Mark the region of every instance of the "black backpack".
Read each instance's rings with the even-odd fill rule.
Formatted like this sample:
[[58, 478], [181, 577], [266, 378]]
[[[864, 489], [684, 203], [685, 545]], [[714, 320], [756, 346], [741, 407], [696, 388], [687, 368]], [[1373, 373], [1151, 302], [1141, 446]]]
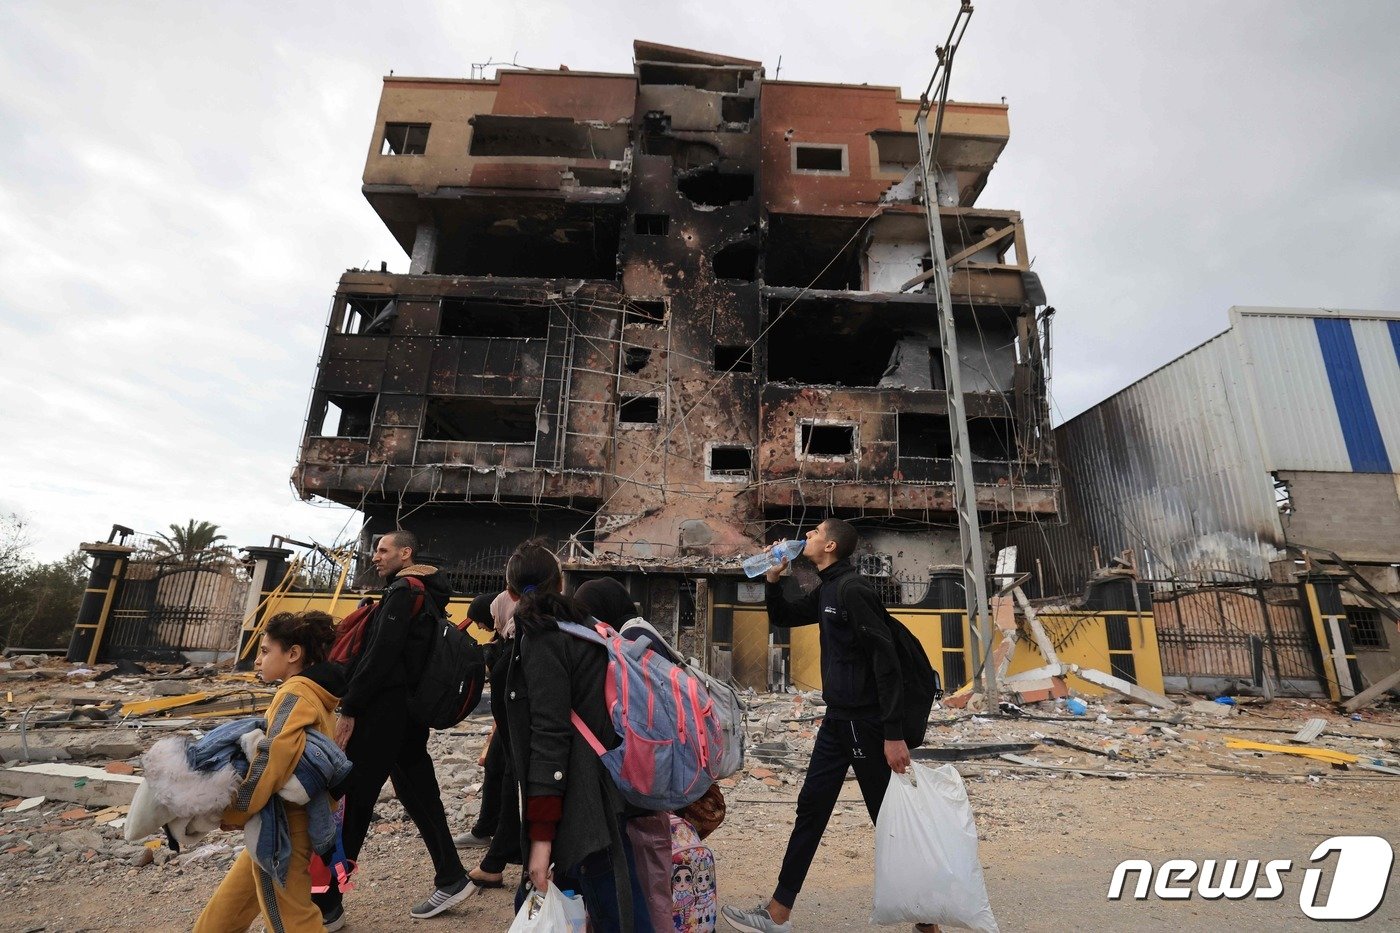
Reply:
[[462, 721], [478, 705], [483, 692], [486, 676], [485, 655], [482, 646], [465, 630], [471, 623], [465, 620], [460, 627], [441, 614], [432, 599], [423, 600], [422, 612], [429, 617], [434, 629], [417, 686], [409, 700], [408, 713], [413, 720], [435, 729], [450, 729]]
[[[881, 605], [901, 669], [903, 702], [902, 721], [905, 741], [909, 748], [917, 748], [924, 743], [929, 718], [934, 701], [943, 695], [938, 671], [933, 667], [922, 644], [914, 634]], [[849, 574], [838, 582], [837, 599], [843, 613], [848, 615], [845, 600], [848, 583], [860, 580], [856, 574]]]

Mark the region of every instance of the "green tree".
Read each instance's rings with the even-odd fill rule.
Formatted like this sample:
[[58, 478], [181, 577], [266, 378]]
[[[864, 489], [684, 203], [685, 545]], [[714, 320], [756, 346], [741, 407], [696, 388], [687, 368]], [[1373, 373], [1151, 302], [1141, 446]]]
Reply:
[[75, 552], [60, 560], [46, 563], [35, 562], [29, 554], [31, 544], [23, 518], [13, 513], [0, 516], [0, 645], [28, 647], [60, 647], [66, 644], [71, 634], [88, 576], [85, 555]]
[[159, 557], [174, 557], [183, 560], [192, 560], [203, 554], [211, 553], [226, 557], [230, 555], [229, 547], [225, 544], [226, 536], [218, 532], [218, 525], [205, 521], [190, 519], [184, 527], [172, 523], [168, 526], [170, 534], [159, 533], [152, 543], [152, 552]]
[[20, 574], [15, 588], [18, 598], [5, 607], [7, 645], [42, 648], [64, 646], [70, 640], [89, 572], [86, 555], [76, 550], [58, 561], [28, 564]]

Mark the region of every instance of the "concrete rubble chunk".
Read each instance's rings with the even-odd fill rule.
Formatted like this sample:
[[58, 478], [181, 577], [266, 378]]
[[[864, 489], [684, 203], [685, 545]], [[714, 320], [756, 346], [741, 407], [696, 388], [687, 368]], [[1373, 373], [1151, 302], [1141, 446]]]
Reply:
[[93, 830], [83, 829], [72, 829], [59, 834], [57, 842], [60, 850], [64, 852], [82, 852], [88, 850], [100, 850], [103, 845], [103, 839], [101, 835]]
[[101, 769], [61, 763], [40, 763], [14, 766], [0, 770], [0, 793], [21, 796], [44, 796], [50, 799], [96, 806], [117, 806], [130, 803], [142, 778], [134, 776], [110, 774]]
[[1230, 705], [1217, 703], [1207, 700], [1197, 700], [1192, 703], [1189, 708], [1192, 712], [1220, 718], [1226, 718], [1235, 714], [1236, 708]]

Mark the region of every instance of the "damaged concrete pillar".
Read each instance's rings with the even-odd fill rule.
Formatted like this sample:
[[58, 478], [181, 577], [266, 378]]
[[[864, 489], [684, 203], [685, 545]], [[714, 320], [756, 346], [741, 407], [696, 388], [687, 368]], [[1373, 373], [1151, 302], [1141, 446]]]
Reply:
[[417, 226], [410, 264], [409, 274], [432, 274], [435, 266], [438, 246], [438, 230], [435, 223], [430, 220], [420, 222]]
[[103, 638], [125, 567], [135, 548], [109, 543], [82, 544], [81, 550], [92, 558], [92, 568], [78, 613], [67, 657], [68, 661], [85, 663], [89, 665], [96, 663], [101, 652]]
[[256, 646], [251, 644], [259, 631], [268, 610], [269, 597], [282, 581], [287, 569], [287, 559], [293, 552], [288, 549], [268, 547], [249, 547], [242, 550], [254, 562], [245, 607], [244, 619], [238, 642], [238, 649], [235, 659], [235, 670], [252, 670], [256, 656]]

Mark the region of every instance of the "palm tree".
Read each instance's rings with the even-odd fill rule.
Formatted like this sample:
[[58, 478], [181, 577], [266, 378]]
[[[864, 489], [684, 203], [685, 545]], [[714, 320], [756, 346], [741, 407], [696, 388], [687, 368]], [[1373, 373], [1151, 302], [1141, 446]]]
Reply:
[[172, 523], [168, 526], [170, 534], [158, 534], [152, 544], [152, 550], [157, 557], [170, 557], [188, 561], [193, 560], [204, 554], [228, 556], [228, 546], [222, 543], [227, 540], [225, 535], [218, 533], [218, 525], [209, 522], [190, 519], [184, 527]]

